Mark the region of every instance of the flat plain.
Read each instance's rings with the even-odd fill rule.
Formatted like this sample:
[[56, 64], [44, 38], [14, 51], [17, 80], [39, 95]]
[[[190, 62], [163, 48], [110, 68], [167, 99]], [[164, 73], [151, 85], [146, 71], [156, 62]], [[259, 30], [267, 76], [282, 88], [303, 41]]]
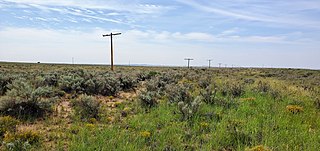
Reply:
[[254, 151], [271, 150], [318, 150], [320, 146], [320, 71], [303, 69], [231, 68], [203, 68], [116, 66], [114, 71], [110, 71], [109, 66], [95, 65], [32, 64], [20, 63], [0, 63], [0, 134], [1, 150], [128, 150], [163, 150], [167, 151], [180, 150], [250, 150]]

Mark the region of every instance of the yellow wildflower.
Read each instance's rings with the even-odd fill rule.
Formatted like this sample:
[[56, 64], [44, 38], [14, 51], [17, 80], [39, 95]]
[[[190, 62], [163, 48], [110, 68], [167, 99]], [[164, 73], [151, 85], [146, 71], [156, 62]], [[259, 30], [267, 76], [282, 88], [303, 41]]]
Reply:
[[289, 105], [287, 106], [286, 107], [287, 111], [288, 111], [295, 114], [296, 113], [303, 112], [303, 107], [296, 105]]
[[85, 126], [88, 128], [94, 128], [96, 126], [93, 124], [86, 124]]
[[142, 137], [149, 138], [151, 135], [152, 134], [148, 131], [142, 131], [144, 132], [140, 132], [140, 134]]
[[205, 122], [201, 122], [200, 125], [202, 128], [206, 128], [209, 127], [209, 124]]
[[129, 107], [125, 107], [123, 110], [123, 111], [128, 112], [132, 111], [131, 110], [131, 108]]
[[253, 97], [248, 97], [250, 98], [241, 98], [240, 101], [255, 101], [257, 99]]
[[246, 149], [246, 151], [270, 151], [268, 148], [261, 145], [257, 145], [259, 146], [256, 146], [252, 148]]

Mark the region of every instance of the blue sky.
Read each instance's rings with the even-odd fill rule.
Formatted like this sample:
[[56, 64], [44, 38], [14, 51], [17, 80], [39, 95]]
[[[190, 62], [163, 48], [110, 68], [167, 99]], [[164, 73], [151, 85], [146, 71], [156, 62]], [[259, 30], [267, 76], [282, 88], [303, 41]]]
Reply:
[[220, 63], [227, 66], [256, 67], [287, 67], [320, 69], [320, 0], [314, 0], [221, 0], [163, 0], [159, 1], [143, 0], [45, 0], [0, 0], [0, 61], [44, 62], [57, 63], [71, 63], [73, 57], [76, 63], [110, 64], [109, 40], [101, 35], [112, 32], [119, 32], [123, 34], [114, 38], [116, 64], [143, 64], [181, 66], [186, 66], [185, 58], [194, 58], [190, 65], [199, 66], [207, 66], [207, 59], [213, 59], [212, 63], [215, 67]]

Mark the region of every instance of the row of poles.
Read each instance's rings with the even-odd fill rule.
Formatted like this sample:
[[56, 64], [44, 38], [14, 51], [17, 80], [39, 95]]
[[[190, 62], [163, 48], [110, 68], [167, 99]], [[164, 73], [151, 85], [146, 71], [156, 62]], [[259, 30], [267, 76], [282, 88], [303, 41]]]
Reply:
[[[190, 61], [195, 60], [191, 58], [185, 58], [184, 61], [185, 59], [188, 63], [187, 62], [187, 67], [190, 68]], [[208, 59], [207, 62], [208, 60], [208, 67], [210, 68], [211, 67], [211, 63], [212, 59]], [[218, 63], [219, 67], [220, 69], [222, 65], [222, 63]], [[227, 67], [227, 64], [225, 64], [225, 67]], [[234, 67], [234, 65], [231, 66]]]
[[[101, 36], [105, 37], [110, 37], [111, 47], [111, 71], [114, 71], [114, 60], [113, 45], [113, 36], [120, 35], [122, 34], [120, 33], [112, 33], [103, 35]], [[190, 68], [190, 61], [195, 60], [191, 58], [186, 58], [183, 60], [187, 60], [188, 62], [188, 68]], [[208, 59], [210, 60], [207, 60], [209, 64], [209, 68], [211, 67], [211, 63], [212, 59]], [[222, 63], [219, 63], [219, 68], [221, 67]], [[72, 57], [72, 61], [74, 65], [74, 60]], [[226, 63], [225, 66], [226, 67], [227, 67]]]

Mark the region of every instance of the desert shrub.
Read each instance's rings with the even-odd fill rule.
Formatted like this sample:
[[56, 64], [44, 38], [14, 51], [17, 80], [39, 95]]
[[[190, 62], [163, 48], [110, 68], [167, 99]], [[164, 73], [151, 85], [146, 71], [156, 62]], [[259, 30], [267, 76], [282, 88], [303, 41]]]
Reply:
[[220, 87], [220, 91], [222, 96], [226, 97], [228, 94], [228, 92], [229, 90], [227, 85], [224, 85]]
[[30, 99], [31, 97], [31, 96], [33, 89], [32, 85], [25, 79], [24, 78], [20, 78], [15, 80], [10, 84], [8, 85], [9, 91], [8, 90], [7, 95], [13, 97], [17, 97], [15, 96], [25, 99]]
[[180, 102], [180, 101], [189, 103], [190, 102], [193, 100], [192, 96], [189, 91], [189, 90], [191, 86], [188, 84], [185, 84], [181, 85], [168, 85], [166, 88], [166, 95], [168, 98], [169, 102], [173, 103], [176, 102]]
[[245, 92], [244, 89], [243, 85], [239, 83], [233, 83], [235, 84], [231, 84], [230, 87], [230, 92], [233, 97], [239, 97]]
[[9, 88], [8, 89], [8, 84], [12, 83], [11, 82], [11, 78], [8, 76], [1, 74], [0, 75], [0, 96], [5, 94]]
[[[98, 95], [109, 96], [113, 96], [117, 95], [120, 90], [122, 85], [124, 89], [125, 88], [133, 87], [136, 85], [128, 78], [123, 78], [122, 80], [122, 84], [121, 86], [120, 80], [116, 78], [113, 74], [106, 73], [106, 74], [90, 75], [86, 74], [83, 76], [87, 77], [80, 81], [76, 84], [76, 92], [84, 93], [88, 95]], [[65, 92], [70, 92], [70, 88], [68, 85], [68, 91]]]
[[234, 97], [234, 98], [236, 97], [240, 97], [245, 92], [243, 84], [234, 82], [228, 82], [224, 84], [223, 84], [221, 88], [220, 87], [221, 95], [224, 96], [229, 96], [227, 95]]
[[26, 82], [25, 79], [18, 79], [11, 82], [13, 83], [9, 85], [10, 91], [7, 92], [7, 96], [1, 97], [0, 100], [0, 113], [6, 115], [10, 115], [17, 118], [25, 119], [42, 117], [47, 113], [51, 111], [51, 105], [55, 102], [56, 98], [47, 98], [41, 95], [47, 95], [52, 93], [50, 92], [43, 91], [39, 87], [37, 91], [34, 90], [30, 84], [30, 83]]
[[73, 106], [75, 110], [75, 114], [78, 116], [80, 116], [80, 118], [84, 120], [88, 120], [92, 118], [99, 119], [99, 113], [101, 105], [101, 103], [92, 96], [82, 95], [80, 95], [78, 99], [72, 100], [72, 106]]
[[30, 119], [42, 117], [47, 113], [51, 112], [51, 105], [55, 100], [56, 99], [32, 98], [28, 99], [24, 99], [20, 97], [10, 97], [7, 96], [0, 98], [0, 113], [4, 115], [8, 115], [21, 119]]
[[51, 74], [47, 74], [43, 76], [44, 80], [44, 84], [47, 86], [58, 86], [58, 77], [57, 73], [49, 73]]
[[8, 143], [4, 142], [3, 143], [4, 149], [8, 150], [9, 151], [26, 151], [30, 150], [31, 146], [32, 145], [28, 142], [24, 142], [20, 140], [13, 140], [13, 141]]
[[176, 84], [178, 81], [176, 77], [178, 76], [173, 73], [164, 73], [156, 77], [153, 77], [152, 79], [145, 83], [146, 89], [147, 91], [151, 91], [155, 92], [161, 96], [165, 94], [165, 91], [167, 86], [172, 84]]
[[161, 81], [160, 81], [156, 78], [154, 78], [145, 83], [146, 89], [147, 91], [151, 91], [158, 92], [163, 90], [165, 86], [165, 83]]
[[140, 81], [145, 81], [151, 79], [151, 78], [156, 76], [158, 73], [159, 72], [149, 71], [151, 72], [146, 73], [148, 72], [139, 72], [137, 75], [137, 80]]
[[44, 83], [45, 80], [42, 76], [36, 75], [35, 76], [31, 81], [31, 83], [32, 83], [34, 87], [40, 87], [45, 86], [45, 81]]
[[36, 145], [40, 143], [40, 134], [36, 132], [30, 131], [20, 131], [22, 132], [10, 133], [6, 133], [4, 139], [3, 143], [6, 149], [12, 151], [25, 151], [30, 149], [31, 147], [31, 145]]
[[280, 91], [275, 89], [270, 89], [269, 92], [270, 96], [275, 100], [281, 100], [283, 97]]
[[83, 78], [76, 75], [64, 75], [60, 77], [58, 85], [60, 89], [66, 92], [67, 93], [71, 93], [73, 91], [78, 92], [82, 92], [83, 90], [83, 86], [82, 88], [84, 81], [84, 79]]
[[133, 78], [129, 75], [125, 75], [121, 74], [118, 78], [118, 79], [120, 83], [120, 88], [125, 91], [128, 90], [134, 90], [137, 86], [137, 80]]
[[211, 83], [211, 81], [209, 77], [205, 77], [207, 78], [201, 78], [198, 83], [199, 87], [202, 89], [204, 89], [208, 87]]
[[157, 104], [158, 104], [156, 95], [158, 95], [154, 92], [150, 91], [144, 91], [140, 93], [138, 97], [138, 99], [142, 107], [147, 108], [147, 109], [150, 108], [157, 106]]
[[102, 77], [98, 78], [96, 82], [97, 92], [98, 94], [106, 96], [113, 96], [117, 95], [121, 88], [120, 86], [120, 82], [114, 77], [112, 76], [108, 76], [106, 77]]
[[252, 84], [256, 81], [254, 79], [248, 78], [246, 79], [244, 79], [244, 83], [247, 84]]
[[320, 109], [320, 99], [318, 98], [316, 98], [314, 102], [315, 107], [318, 109]]
[[89, 95], [92, 95], [100, 92], [98, 90], [97, 88], [97, 84], [96, 79], [89, 79], [85, 81], [84, 86], [84, 92]]
[[19, 124], [19, 121], [12, 117], [8, 116], [3, 116], [5, 117], [0, 117], [0, 140], [1, 140], [5, 133], [8, 132], [14, 132], [16, 128], [16, 125]]
[[178, 107], [180, 114], [181, 112], [182, 118], [180, 119], [184, 120], [188, 120], [194, 117], [195, 117], [195, 116], [198, 112], [202, 101], [200, 96], [196, 97], [193, 101], [189, 102], [184, 102], [182, 101], [178, 102]]
[[271, 88], [270, 84], [269, 84], [265, 82], [259, 81], [257, 87], [256, 86], [256, 91], [260, 92], [261, 93], [267, 93]]
[[62, 97], [64, 94], [64, 92], [60, 90], [55, 89], [52, 87], [45, 86], [43, 87], [39, 87], [32, 92], [32, 95], [40, 97], [48, 98], [57, 97], [57, 96]]
[[200, 93], [203, 98], [203, 101], [208, 104], [214, 104], [217, 92], [217, 89], [214, 89], [214, 90], [209, 86], [204, 89], [206, 90], [202, 90]]

